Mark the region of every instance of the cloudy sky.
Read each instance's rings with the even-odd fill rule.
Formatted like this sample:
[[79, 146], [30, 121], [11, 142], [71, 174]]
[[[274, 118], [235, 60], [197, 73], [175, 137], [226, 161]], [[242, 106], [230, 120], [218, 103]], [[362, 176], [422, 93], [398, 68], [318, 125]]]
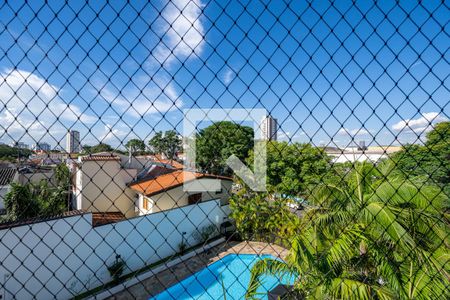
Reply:
[[31, 144], [37, 141], [65, 145], [64, 136], [68, 129], [80, 130], [83, 144], [95, 144], [100, 141], [118, 146], [135, 136], [147, 140], [157, 131], [175, 129], [182, 133], [183, 108], [266, 108], [280, 123], [279, 138], [286, 140], [344, 146], [355, 140], [365, 140], [367, 144], [394, 144], [420, 141], [435, 123], [448, 120], [450, 113], [450, 39], [449, 8], [432, 0], [419, 5], [414, 1], [401, 1], [399, 6], [389, 0], [375, 5], [369, 1], [362, 1], [352, 6], [350, 1], [337, 1], [332, 5], [326, 1], [293, 1], [289, 5], [275, 0], [265, 6], [259, 1], [228, 1], [176, 0], [169, 3], [165, 1], [135, 1], [131, 4], [115, 0], [113, 6], [95, 0], [86, 5], [76, 0], [66, 5], [55, 2], [44, 6], [38, 1], [23, 5], [20, 0], [4, 5], [0, 10], [0, 142], [22, 141]]

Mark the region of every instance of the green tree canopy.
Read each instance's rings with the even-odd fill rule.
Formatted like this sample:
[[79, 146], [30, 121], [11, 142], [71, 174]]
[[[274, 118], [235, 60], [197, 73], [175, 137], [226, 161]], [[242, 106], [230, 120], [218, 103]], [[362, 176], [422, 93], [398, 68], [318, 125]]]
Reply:
[[28, 156], [31, 155], [32, 151], [28, 149], [23, 149], [15, 147], [11, 147], [7, 145], [1, 144], [0, 145], [0, 158], [7, 160], [11, 160], [9, 161], [15, 160], [19, 157], [23, 158]]
[[9, 221], [15, 221], [35, 217], [41, 217], [58, 215], [68, 210], [69, 205], [70, 172], [66, 164], [60, 164], [55, 169], [55, 185], [49, 184], [48, 180], [42, 180], [38, 183], [28, 183], [23, 185], [18, 183], [12, 183], [10, 191], [6, 194], [4, 202], [7, 214], [5, 218]]
[[182, 151], [182, 141], [180, 137], [175, 130], [170, 130], [163, 133], [162, 131], [157, 132], [151, 139], [149, 142], [149, 145], [152, 149], [154, 153], [161, 154], [165, 155], [168, 159], [175, 159], [178, 152]]
[[33, 217], [38, 216], [40, 211], [38, 202], [33, 196], [31, 188], [31, 184], [22, 185], [18, 183], [11, 183], [10, 191], [5, 195], [4, 202], [5, 207], [7, 214], [7, 221], [15, 221], [19, 220]]
[[83, 153], [90, 154], [101, 152], [111, 152], [115, 151], [113, 147], [108, 144], [103, 143], [99, 143], [99, 144], [92, 146], [87, 145], [83, 146]]
[[130, 152], [132, 153], [130, 154], [135, 154], [135, 153], [144, 151], [145, 149], [145, 142], [139, 139], [131, 139], [125, 145], [129, 153]]
[[253, 298], [262, 274], [269, 273], [279, 275], [289, 273], [296, 278], [295, 288], [304, 298], [321, 299], [448, 299], [450, 295], [448, 288], [448, 275], [450, 271], [448, 263], [449, 247], [449, 221], [444, 212], [448, 206], [448, 198], [438, 187], [429, 185], [418, 187], [409, 181], [397, 176], [386, 179], [388, 168], [380, 169], [369, 163], [356, 163], [354, 168], [339, 183], [318, 185], [309, 199], [311, 206], [306, 207], [299, 229], [292, 239], [290, 253], [285, 262], [279, 260], [267, 259], [257, 262], [253, 268], [247, 298]]
[[[271, 141], [267, 143], [267, 184], [269, 190], [275, 192], [292, 196], [301, 196], [307, 194], [313, 185], [318, 184], [322, 181], [324, 176], [330, 168], [330, 157], [320, 148], [314, 147], [309, 144], [303, 144]], [[247, 161], [250, 166], [253, 162], [254, 152], [250, 150], [250, 155]]]
[[277, 242], [282, 244], [289, 245], [289, 240], [295, 232], [300, 221], [298, 217], [290, 212], [288, 204], [289, 199], [265, 193], [261, 193], [253, 192], [245, 187], [230, 198], [230, 207], [231, 211], [230, 218], [234, 220], [236, 226], [236, 230], [240, 237], [249, 240], [253, 240], [271, 242]]
[[436, 125], [434, 129], [427, 134], [427, 139], [424, 145], [413, 144], [404, 146], [402, 151], [397, 152], [390, 157], [396, 167], [394, 171], [412, 179], [418, 184], [428, 183], [440, 186], [449, 197], [450, 195], [450, 122], [443, 122]]
[[226, 160], [233, 154], [237, 156], [241, 161], [245, 161], [249, 154], [249, 150], [253, 148], [253, 129], [250, 127], [241, 125], [227, 121], [223, 121], [221, 122], [217, 122], [201, 130], [196, 137], [196, 161], [197, 167], [214, 174], [223, 174], [230, 175], [231, 171], [226, 164]]

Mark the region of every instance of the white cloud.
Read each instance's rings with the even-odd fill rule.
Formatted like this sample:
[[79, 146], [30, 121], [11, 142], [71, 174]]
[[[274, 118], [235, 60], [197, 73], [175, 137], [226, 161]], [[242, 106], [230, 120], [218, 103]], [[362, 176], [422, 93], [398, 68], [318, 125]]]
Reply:
[[281, 139], [289, 139], [290, 135], [290, 132], [288, 131], [283, 131], [278, 133], [278, 138]]
[[342, 128], [338, 131], [338, 135], [346, 135], [353, 136], [366, 135], [370, 134], [368, 133], [370, 132], [363, 128], [350, 129], [346, 128]]
[[105, 124], [103, 132], [100, 136], [98, 140], [99, 142], [106, 143], [112, 143], [110, 142], [121, 144], [124, 137], [126, 137], [127, 133], [127, 132], [120, 129], [115, 126], [114, 127], [109, 124]]
[[[33, 73], [17, 69], [8, 69], [0, 72], [0, 117], [2, 121], [0, 125], [0, 137], [13, 139], [28, 138], [34, 140], [38, 140], [49, 133], [46, 131], [55, 132], [62, 131], [63, 127], [62, 122], [68, 122], [75, 123], [79, 121], [86, 124], [95, 122], [98, 119], [82, 112], [80, 108], [74, 104], [67, 104], [59, 97], [60, 89], [43, 78]], [[68, 127], [74, 124], [66, 124]]]
[[[134, 118], [140, 118], [147, 115], [156, 114], [162, 114], [183, 107], [183, 102], [177, 91], [172, 77], [168, 72], [170, 65], [176, 62], [175, 58], [182, 59], [190, 56], [194, 53], [199, 56], [204, 47], [204, 39], [205, 31], [200, 18], [203, 6], [200, 0], [174, 0], [167, 2], [163, 2], [161, 15], [155, 23], [155, 32], [161, 40], [155, 47], [150, 58], [145, 63], [145, 74], [137, 74], [127, 84], [125, 81], [115, 82], [109, 77], [100, 75], [95, 78], [96, 82], [93, 87], [94, 93], [110, 103], [115, 111], [121, 114], [125, 114]], [[164, 68], [160, 67], [163, 62]]]
[[229, 69], [227, 69], [223, 76], [223, 81], [225, 85], [227, 85], [231, 82], [235, 75], [235, 72], [233, 70]]
[[153, 54], [160, 63], [170, 63], [176, 57], [180, 59], [184, 57], [188, 57], [195, 53], [198, 55], [202, 52], [203, 48], [205, 31], [200, 19], [202, 4], [200, 0], [173, 0], [168, 3], [163, 10], [161, 21], [164, 21], [164, 25], [160, 29], [160, 33], [163, 34], [162, 40], [156, 48]]
[[280, 131], [282, 132], [278, 132], [278, 137], [280, 140], [291, 141], [297, 140], [302, 136], [306, 134], [302, 131], [293, 133], [289, 131]]
[[430, 131], [436, 123], [441, 122], [449, 120], [437, 112], [429, 112], [427, 113], [423, 113], [420, 118], [414, 119], [408, 119], [402, 120], [393, 125], [391, 129], [398, 131], [418, 133], [419, 134]]
[[99, 93], [106, 101], [110, 102], [115, 110], [121, 113], [129, 114], [131, 116], [137, 118], [147, 115], [158, 113], [162, 114], [182, 107], [183, 103], [181, 99], [178, 96], [172, 84], [169, 84], [162, 89], [155, 85], [152, 86], [141, 91], [134, 89], [128, 92], [124, 90], [120, 92], [116, 89], [112, 87], [105, 87], [100, 90]]

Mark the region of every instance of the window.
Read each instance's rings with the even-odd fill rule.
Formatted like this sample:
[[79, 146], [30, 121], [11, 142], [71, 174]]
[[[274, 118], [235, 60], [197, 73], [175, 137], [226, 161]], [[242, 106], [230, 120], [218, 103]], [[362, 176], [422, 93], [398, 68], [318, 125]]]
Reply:
[[197, 194], [192, 194], [188, 196], [188, 205], [196, 204], [196, 203], [200, 202], [202, 198], [202, 194], [200, 193], [195, 193]]
[[144, 197], [143, 198], [143, 209], [148, 210], [148, 199]]

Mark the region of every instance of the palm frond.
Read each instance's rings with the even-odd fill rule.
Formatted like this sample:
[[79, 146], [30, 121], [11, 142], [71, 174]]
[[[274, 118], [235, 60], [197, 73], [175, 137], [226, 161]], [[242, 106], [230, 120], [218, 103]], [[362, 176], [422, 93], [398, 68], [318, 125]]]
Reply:
[[333, 240], [331, 247], [327, 251], [326, 260], [329, 264], [332, 267], [336, 270], [341, 268], [341, 265], [345, 262], [349, 261], [356, 253], [357, 246], [358, 246], [360, 241], [366, 239], [363, 234], [360, 224], [354, 224], [354, 225], [340, 233], [340, 234], [337, 238]]
[[416, 245], [413, 239], [407, 231], [401, 224], [397, 222], [396, 217], [385, 203], [378, 202], [371, 202], [362, 211], [361, 217], [371, 230], [370, 232], [374, 235], [374, 241], [382, 236], [388, 236], [394, 244], [398, 245], [407, 250], [415, 249]]
[[263, 284], [262, 279], [262, 275], [267, 274], [273, 275], [278, 278], [282, 278], [286, 276], [297, 276], [296, 270], [292, 269], [289, 265], [282, 261], [270, 258], [266, 258], [255, 263], [251, 270], [251, 276], [250, 280], [245, 297], [247, 299], [255, 299], [259, 294], [256, 290]]
[[388, 289], [388, 288], [377, 285], [372, 284], [368, 284], [363, 282], [352, 279], [346, 278], [335, 278], [332, 282], [329, 292], [331, 299], [347, 299], [351, 300], [372, 299], [376, 298], [381, 299], [395, 299], [396, 297], [395, 293]]

